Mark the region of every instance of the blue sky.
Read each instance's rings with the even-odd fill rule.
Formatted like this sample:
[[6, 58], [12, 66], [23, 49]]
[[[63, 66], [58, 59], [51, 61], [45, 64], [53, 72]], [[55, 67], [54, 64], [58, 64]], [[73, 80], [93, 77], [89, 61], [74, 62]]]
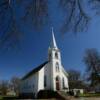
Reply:
[[[49, 10], [53, 13], [50, 16], [50, 24], [47, 26], [45, 26], [44, 30], [40, 31], [41, 32], [36, 32], [33, 28], [28, 26], [28, 24], [20, 25], [20, 22], [17, 18], [19, 26], [20, 27], [22, 32], [23, 32], [23, 37], [21, 41], [20, 48], [21, 49], [15, 50], [9, 50], [8, 52], [0, 54], [0, 80], [6, 79], [10, 79], [13, 76], [17, 76], [22, 77], [26, 73], [32, 69], [36, 67], [40, 64], [47, 60], [48, 52], [48, 47], [49, 47], [52, 36], [51, 35], [51, 26], [55, 27], [54, 28], [55, 36], [58, 47], [60, 49], [62, 58], [62, 63], [64, 66], [64, 67], [66, 70], [71, 69], [75, 69], [81, 71], [83, 74], [85, 70], [85, 66], [83, 62], [83, 58], [85, 53], [85, 50], [88, 48], [96, 48], [99, 52], [100, 50], [100, 44], [99, 46], [100, 40], [100, 19], [96, 16], [93, 18], [89, 27], [88, 31], [80, 33], [79, 33], [76, 35], [75, 35], [71, 33], [67, 33], [62, 35], [60, 31], [59, 32], [60, 22], [63, 19], [61, 14], [57, 13], [55, 9], [55, 12], [53, 8], [57, 6], [55, 2], [54, 1], [51, 5], [51, 10]], [[16, 9], [17, 14], [20, 13], [17, 7], [16, 6], [17, 10]], [[20, 14], [19, 15], [20, 17]]]

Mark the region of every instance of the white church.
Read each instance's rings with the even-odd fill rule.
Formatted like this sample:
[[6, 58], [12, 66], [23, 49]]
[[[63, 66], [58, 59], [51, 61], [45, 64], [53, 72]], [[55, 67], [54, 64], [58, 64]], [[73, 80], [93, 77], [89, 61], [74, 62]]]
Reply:
[[52, 28], [52, 39], [51, 43], [52, 42], [48, 50], [48, 57], [47, 61], [37, 67], [28, 73], [22, 78], [21, 83], [20, 89], [20, 93], [25, 94], [32, 94], [37, 95], [37, 93], [41, 90], [46, 90], [61, 91], [65, 91], [65, 92], [69, 91], [68, 80], [68, 75], [63, 66], [62, 67], [61, 56], [60, 51], [57, 46], [53, 30]]

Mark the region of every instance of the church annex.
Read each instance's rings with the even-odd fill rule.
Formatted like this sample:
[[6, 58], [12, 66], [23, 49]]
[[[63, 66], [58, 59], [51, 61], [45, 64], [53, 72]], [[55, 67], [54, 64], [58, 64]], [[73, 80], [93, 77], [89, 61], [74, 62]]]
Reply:
[[48, 60], [46, 61], [42, 64], [37, 67], [28, 73], [22, 78], [21, 83], [20, 89], [20, 93], [25, 94], [32, 94], [36, 96], [39, 91], [42, 90], [46, 90], [61, 91], [67, 91], [69, 90], [68, 83], [68, 75], [63, 66], [62, 67], [61, 56], [60, 51], [57, 46], [53, 30], [52, 28], [52, 42], [48, 50]]

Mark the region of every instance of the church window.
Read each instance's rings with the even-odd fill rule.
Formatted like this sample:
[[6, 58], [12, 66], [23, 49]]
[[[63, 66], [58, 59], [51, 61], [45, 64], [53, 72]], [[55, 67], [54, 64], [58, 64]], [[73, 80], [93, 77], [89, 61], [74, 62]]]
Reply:
[[57, 81], [59, 81], [59, 77], [57, 75], [56, 80]]
[[47, 78], [45, 74], [44, 77], [44, 86], [45, 88], [47, 84], [46, 83]]
[[58, 53], [56, 51], [55, 56], [55, 58], [58, 59]]
[[63, 77], [62, 80], [63, 88], [65, 88], [65, 82]]
[[57, 61], [56, 64], [56, 72], [59, 72], [59, 65]]
[[49, 61], [51, 58], [51, 53], [49, 53]]

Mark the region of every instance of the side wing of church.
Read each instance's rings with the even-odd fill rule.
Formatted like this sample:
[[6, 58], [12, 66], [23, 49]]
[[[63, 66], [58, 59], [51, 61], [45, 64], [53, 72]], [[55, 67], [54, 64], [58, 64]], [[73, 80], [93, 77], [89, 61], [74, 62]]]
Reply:
[[20, 89], [20, 93], [25, 94], [30, 94], [37, 95], [37, 93], [41, 90], [46, 90], [61, 91], [67, 91], [69, 90], [68, 83], [68, 75], [63, 66], [62, 67], [61, 56], [60, 51], [57, 46], [56, 43], [56, 41], [54, 35], [53, 28], [52, 31], [52, 43], [49, 48], [48, 51], [48, 61], [45, 62], [34, 69], [23, 77], [21, 83]]

